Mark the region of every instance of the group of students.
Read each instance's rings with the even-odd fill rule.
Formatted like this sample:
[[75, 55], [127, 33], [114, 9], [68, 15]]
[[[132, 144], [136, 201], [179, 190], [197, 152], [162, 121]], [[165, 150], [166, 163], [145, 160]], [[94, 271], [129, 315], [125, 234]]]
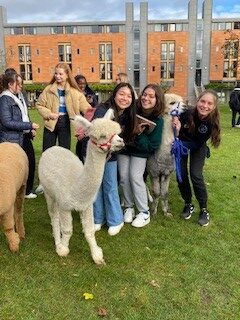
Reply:
[[[148, 84], [142, 91], [137, 100], [135, 91], [126, 78], [122, 81], [119, 74], [117, 84], [112, 94], [108, 100], [98, 104], [96, 95], [88, 86], [85, 76], [78, 75], [74, 78], [68, 65], [60, 62], [55, 68], [55, 73], [49, 84], [40, 95], [36, 105], [38, 111], [44, 120], [43, 151], [57, 144], [70, 150], [71, 138], [70, 118], [77, 114], [82, 114], [90, 120], [103, 117], [110, 107], [114, 112], [114, 120], [118, 122], [122, 129], [121, 134], [126, 146], [116, 154], [112, 154], [106, 163], [102, 182], [94, 204], [94, 214], [95, 230], [99, 231], [103, 225], [107, 224], [109, 236], [118, 234], [125, 223], [130, 223], [137, 228], [146, 226], [150, 221], [150, 216], [147, 191], [144, 176], [147, 158], [158, 149], [161, 143], [163, 126], [163, 115], [165, 111], [164, 93], [158, 84]], [[189, 153], [181, 158], [182, 182], [178, 181], [180, 192], [185, 203], [181, 216], [185, 219], [189, 219], [194, 210], [189, 175], [193, 186], [194, 192], [200, 207], [199, 224], [205, 227], [209, 222], [209, 213], [207, 209], [207, 192], [203, 177], [203, 168], [208, 149], [206, 145], [207, 140], [211, 138], [212, 145], [218, 148], [220, 141], [220, 131], [218, 101], [216, 93], [208, 89], [200, 95], [194, 108], [190, 108], [179, 117], [173, 117], [173, 126], [183, 144], [189, 149]], [[22, 93], [22, 78], [12, 68], [11, 71], [7, 70], [0, 80], [0, 142], [9, 141], [20, 144], [28, 155], [30, 169], [32, 165], [34, 178], [35, 158], [29, 155], [33, 150], [31, 140], [35, 135], [39, 125], [30, 121], [28, 117], [27, 106]], [[88, 137], [76, 132], [77, 139], [77, 154], [84, 163], [86, 155]], [[149, 130], [148, 122], [137, 122], [137, 114], [155, 123], [153, 130]], [[26, 197], [32, 193], [33, 177], [32, 181], [28, 183]], [[122, 192], [122, 201], [120, 201], [119, 188]], [[188, 157], [190, 165], [188, 170]]]

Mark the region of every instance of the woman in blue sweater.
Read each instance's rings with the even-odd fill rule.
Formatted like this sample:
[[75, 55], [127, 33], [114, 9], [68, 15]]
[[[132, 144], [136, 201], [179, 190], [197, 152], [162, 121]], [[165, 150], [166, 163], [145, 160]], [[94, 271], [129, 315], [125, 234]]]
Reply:
[[[126, 208], [124, 212], [124, 221], [127, 223], [132, 223], [132, 226], [137, 227], [143, 227], [150, 222], [150, 216], [148, 202], [147, 191], [143, 176], [145, 171], [147, 159], [149, 156], [157, 150], [161, 142], [162, 135], [163, 121], [162, 116], [165, 109], [164, 94], [159, 85], [150, 84], [145, 87], [140, 96], [138, 101], [137, 110], [137, 114], [155, 123], [155, 126], [151, 128], [148, 123], [143, 121], [136, 126], [135, 131], [136, 136], [133, 143], [127, 145], [118, 155], [118, 164], [120, 179], [120, 184], [122, 188], [124, 197], [124, 205]], [[138, 212], [135, 218], [134, 204], [136, 205]]]

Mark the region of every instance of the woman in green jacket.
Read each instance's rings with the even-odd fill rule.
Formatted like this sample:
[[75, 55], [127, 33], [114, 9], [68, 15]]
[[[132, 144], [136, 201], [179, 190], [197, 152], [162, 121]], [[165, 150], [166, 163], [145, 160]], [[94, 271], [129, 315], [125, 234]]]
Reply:
[[[137, 227], [142, 227], [146, 225], [150, 222], [150, 216], [148, 202], [147, 191], [143, 176], [145, 171], [147, 159], [149, 156], [157, 150], [161, 142], [162, 135], [163, 121], [162, 116], [165, 109], [164, 94], [159, 85], [153, 84], [148, 84], [143, 90], [138, 101], [137, 112], [141, 119], [138, 123], [135, 130], [136, 137], [135, 138], [134, 143], [128, 145], [122, 150], [118, 156], [118, 164], [120, 179], [120, 184], [122, 188], [124, 197], [123, 201], [126, 208], [124, 212], [124, 221], [127, 223], [132, 223], [132, 226]], [[135, 217], [134, 205], [135, 203], [138, 213]]]

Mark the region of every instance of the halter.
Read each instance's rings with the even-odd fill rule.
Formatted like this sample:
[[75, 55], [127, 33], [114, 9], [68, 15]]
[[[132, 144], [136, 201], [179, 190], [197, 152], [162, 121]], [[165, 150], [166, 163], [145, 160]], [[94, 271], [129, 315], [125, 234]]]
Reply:
[[112, 140], [115, 135], [114, 133], [107, 142], [99, 144], [95, 141], [91, 139], [91, 142], [98, 147], [104, 151], [106, 150], [105, 148], [106, 146], [108, 151], [109, 151], [111, 147], [111, 144]]

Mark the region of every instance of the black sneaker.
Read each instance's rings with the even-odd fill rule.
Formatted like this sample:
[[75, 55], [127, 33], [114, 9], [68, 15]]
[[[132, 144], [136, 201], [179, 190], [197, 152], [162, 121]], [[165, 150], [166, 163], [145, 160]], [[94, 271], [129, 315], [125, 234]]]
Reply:
[[184, 218], [186, 220], [190, 219], [192, 214], [194, 211], [194, 206], [191, 204], [185, 204], [183, 211], [181, 214], [182, 218]]
[[204, 209], [201, 209], [199, 216], [198, 223], [202, 226], [208, 226], [210, 217], [208, 212], [206, 208], [202, 208]]

